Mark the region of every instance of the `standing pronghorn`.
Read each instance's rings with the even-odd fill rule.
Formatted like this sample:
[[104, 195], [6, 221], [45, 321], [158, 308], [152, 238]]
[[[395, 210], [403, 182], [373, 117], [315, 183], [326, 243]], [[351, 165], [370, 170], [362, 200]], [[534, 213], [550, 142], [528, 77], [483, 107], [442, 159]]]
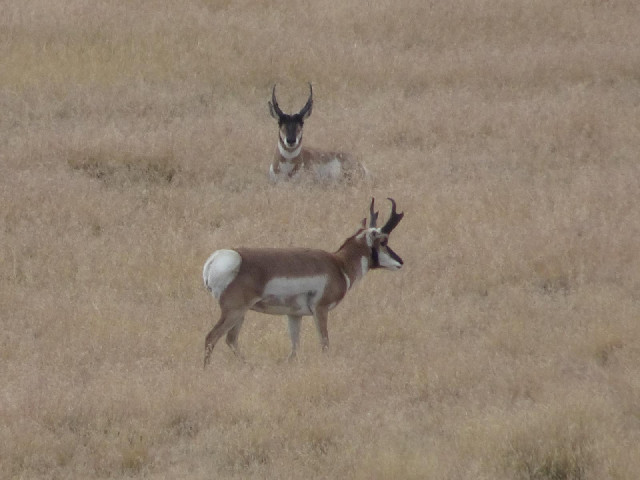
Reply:
[[329, 343], [327, 326], [328, 312], [340, 302], [353, 285], [371, 269], [381, 268], [396, 270], [402, 267], [403, 261], [388, 245], [389, 235], [403, 217], [404, 213], [397, 213], [395, 201], [391, 198], [392, 207], [390, 217], [385, 225], [380, 228], [376, 227], [378, 212], [374, 212], [374, 199], [370, 206], [370, 223], [367, 228], [365, 218], [357, 232], [346, 240], [334, 254], [321, 250], [298, 248], [239, 248], [231, 250], [216, 250], [204, 264], [203, 277], [205, 286], [219, 301], [221, 312], [220, 320], [206, 336], [204, 365], [208, 365], [214, 345], [224, 334], [228, 345], [237, 355], [238, 351], [237, 340], [246, 312], [250, 310], [275, 315], [287, 315], [292, 348], [289, 359], [295, 358], [299, 339], [301, 317], [313, 315], [321, 340], [322, 349], [327, 349]]
[[365, 176], [366, 170], [363, 165], [352, 158], [349, 154], [342, 152], [326, 152], [302, 147], [302, 138], [304, 121], [311, 115], [313, 102], [313, 93], [311, 84], [309, 84], [310, 94], [305, 106], [297, 113], [292, 115], [286, 114], [279, 108], [275, 92], [275, 84], [272, 93], [272, 100], [268, 103], [272, 117], [278, 121], [279, 129], [279, 138], [277, 151], [270, 167], [270, 176], [273, 181], [285, 180], [294, 177], [302, 170], [311, 171], [314, 177], [319, 180], [332, 180], [347, 179], [351, 180]]

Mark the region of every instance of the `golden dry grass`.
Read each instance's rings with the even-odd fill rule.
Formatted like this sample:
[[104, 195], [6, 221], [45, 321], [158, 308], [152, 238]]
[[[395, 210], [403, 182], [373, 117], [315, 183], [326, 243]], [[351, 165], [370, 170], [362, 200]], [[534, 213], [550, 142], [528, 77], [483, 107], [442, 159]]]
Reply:
[[[0, 10], [0, 322], [0, 461], [2, 478], [145, 478], [564, 479], [636, 479], [640, 468], [640, 88], [640, 10], [636, 1], [482, 1], [316, 2], [11, 0]], [[201, 370], [205, 334], [217, 319], [218, 307], [201, 285], [201, 266], [213, 249], [236, 246], [305, 246], [335, 249], [366, 213], [370, 196], [393, 196], [406, 214], [391, 242], [406, 264], [398, 273], [372, 272], [330, 316], [331, 352], [321, 355], [311, 322], [304, 323], [299, 363], [284, 363], [289, 347], [284, 320], [250, 313], [239, 340], [247, 362], [239, 362], [223, 344], [216, 347], [209, 370]], [[266, 176], [278, 134], [266, 106], [274, 81], [284, 110], [298, 108], [306, 97], [307, 81], [313, 81], [316, 104], [304, 136], [308, 146], [352, 151], [373, 172], [373, 181], [355, 186], [271, 185]]]

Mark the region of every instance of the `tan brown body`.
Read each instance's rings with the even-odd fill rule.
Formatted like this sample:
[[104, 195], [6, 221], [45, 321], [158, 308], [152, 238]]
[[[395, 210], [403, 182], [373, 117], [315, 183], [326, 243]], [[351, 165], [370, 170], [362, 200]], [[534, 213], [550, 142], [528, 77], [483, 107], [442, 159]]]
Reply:
[[326, 349], [329, 345], [327, 323], [329, 311], [339, 304], [351, 287], [372, 268], [384, 268], [394, 270], [401, 268], [403, 262], [387, 245], [389, 233], [402, 218], [402, 214], [396, 214], [394, 202], [391, 218], [383, 228], [376, 228], [372, 202], [372, 226], [368, 228], [364, 225], [334, 253], [316, 249], [296, 248], [241, 248], [215, 251], [206, 262], [203, 269], [203, 280], [208, 290], [218, 299], [221, 311], [220, 319], [205, 339], [205, 367], [216, 343], [226, 333], [226, 343], [238, 354], [237, 340], [246, 312], [250, 310], [276, 315], [286, 315], [289, 320], [289, 330], [292, 344], [291, 359], [296, 356], [301, 318], [308, 315], [313, 316], [320, 336], [322, 348]]
[[283, 148], [279, 143], [270, 168], [270, 176], [273, 181], [278, 181], [292, 179], [302, 172], [315, 179], [322, 181], [328, 181], [344, 180], [351, 181], [365, 178], [367, 173], [362, 164], [353, 158], [350, 154], [343, 152], [329, 152], [302, 147], [297, 156], [290, 158], [285, 157], [281, 152]]
[[[270, 307], [279, 306], [289, 309], [291, 313], [295, 313], [297, 305], [282, 304], [282, 300], [287, 300], [285, 296], [280, 299], [269, 293], [265, 286], [274, 279], [318, 278], [318, 290], [309, 290], [303, 281], [292, 285], [287, 298], [294, 299], [300, 295], [318, 295], [312, 306], [316, 309], [336, 305], [344, 296], [348, 289], [348, 281], [345, 277], [346, 264], [338, 255], [319, 250], [297, 248], [285, 249], [257, 249], [239, 248], [234, 250], [240, 255], [242, 262], [237, 276], [220, 298], [221, 308], [250, 304], [250, 309], [270, 314]], [[310, 308], [308, 315], [312, 314]]]

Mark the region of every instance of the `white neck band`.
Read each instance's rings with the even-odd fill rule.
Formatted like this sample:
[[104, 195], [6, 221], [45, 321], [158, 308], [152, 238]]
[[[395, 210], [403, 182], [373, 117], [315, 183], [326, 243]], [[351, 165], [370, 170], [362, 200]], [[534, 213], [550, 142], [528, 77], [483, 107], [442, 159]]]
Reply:
[[278, 143], [278, 147], [280, 155], [284, 158], [288, 160], [291, 160], [299, 156], [302, 146], [300, 143], [298, 146], [295, 150], [291, 151], [286, 150], [283, 146], [280, 140]]

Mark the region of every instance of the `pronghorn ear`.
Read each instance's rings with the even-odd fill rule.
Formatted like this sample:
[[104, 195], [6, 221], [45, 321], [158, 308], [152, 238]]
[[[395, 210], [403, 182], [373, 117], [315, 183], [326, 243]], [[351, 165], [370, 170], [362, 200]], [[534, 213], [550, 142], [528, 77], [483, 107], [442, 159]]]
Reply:
[[366, 216], [362, 221], [361, 229], [362, 227], [363, 229], [366, 228]]
[[371, 228], [370, 231], [370, 235], [373, 241], [383, 236], [379, 229], [375, 228]]
[[376, 241], [381, 235], [380, 231], [376, 228], [370, 228], [366, 229], [366, 237], [367, 245], [372, 248]]

